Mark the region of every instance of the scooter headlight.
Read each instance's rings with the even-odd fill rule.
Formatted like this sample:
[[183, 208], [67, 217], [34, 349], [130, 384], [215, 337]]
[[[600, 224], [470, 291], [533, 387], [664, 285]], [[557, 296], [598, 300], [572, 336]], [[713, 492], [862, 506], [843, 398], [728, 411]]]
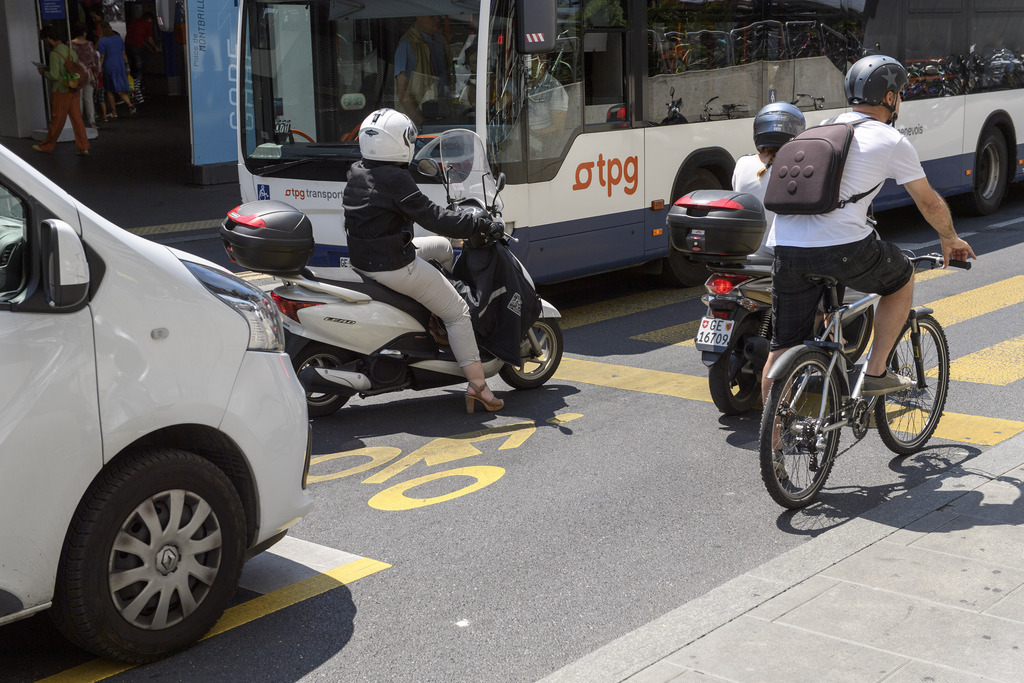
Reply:
[[182, 261], [195, 277], [212, 293], [242, 316], [249, 325], [249, 338], [248, 349], [258, 351], [283, 351], [285, 342], [283, 325], [276, 307], [267, 295], [252, 285], [229, 273], [188, 261]]

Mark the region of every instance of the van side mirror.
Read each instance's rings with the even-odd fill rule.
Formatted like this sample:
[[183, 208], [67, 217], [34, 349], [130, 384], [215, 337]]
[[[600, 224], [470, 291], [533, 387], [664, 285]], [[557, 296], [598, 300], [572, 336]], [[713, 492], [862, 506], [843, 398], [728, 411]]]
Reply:
[[527, 54], [539, 54], [554, 51], [557, 34], [556, 25], [556, 0], [519, 0], [516, 4], [517, 48], [520, 53]]
[[72, 227], [64, 221], [53, 219], [48, 219], [42, 222], [43, 258], [45, 273], [43, 284], [46, 300], [51, 308], [75, 308], [84, 303], [88, 296], [90, 280], [89, 268], [83, 243]]

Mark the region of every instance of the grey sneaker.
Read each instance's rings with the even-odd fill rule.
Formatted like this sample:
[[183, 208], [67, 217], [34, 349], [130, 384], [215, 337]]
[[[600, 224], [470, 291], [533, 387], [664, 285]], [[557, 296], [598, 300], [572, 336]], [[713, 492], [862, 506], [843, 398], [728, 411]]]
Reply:
[[862, 388], [862, 394], [866, 396], [876, 396], [909, 389], [915, 386], [914, 381], [908, 376], [894, 374], [888, 370], [883, 377], [875, 377], [865, 374], [864, 382]]

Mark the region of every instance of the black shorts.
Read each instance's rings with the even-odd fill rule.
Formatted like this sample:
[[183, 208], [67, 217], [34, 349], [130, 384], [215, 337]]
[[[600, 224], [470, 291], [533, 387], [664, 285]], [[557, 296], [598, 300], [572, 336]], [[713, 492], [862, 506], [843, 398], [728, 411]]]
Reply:
[[834, 277], [843, 285], [864, 293], [876, 293], [883, 296], [895, 293], [912, 279], [914, 270], [909, 258], [894, 244], [876, 239], [873, 234], [862, 240], [849, 244], [810, 248], [776, 245], [773, 269], [773, 334], [770, 349], [777, 350], [799, 345], [813, 336], [816, 311], [824, 290], [824, 286], [811, 283], [803, 276], [810, 273]]

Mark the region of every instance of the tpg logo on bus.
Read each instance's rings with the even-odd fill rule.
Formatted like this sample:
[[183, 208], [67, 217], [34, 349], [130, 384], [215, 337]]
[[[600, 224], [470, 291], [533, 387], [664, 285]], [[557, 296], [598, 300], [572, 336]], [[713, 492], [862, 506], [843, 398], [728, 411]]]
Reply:
[[618, 185], [624, 181], [626, 185], [621, 189], [628, 195], [634, 194], [638, 186], [638, 157], [632, 155], [624, 160], [616, 158], [605, 159], [603, 155], [599, 153], [597, 162], [585, 162], [578, 165], [575, 172], [575, 182], [572, 188], [575, 191], [587, 189], [593, 181], [594, 167], [597, 166], [597, 179], [600, 185], [607, 188], [607, 196], [611, 198], [613, 187]]

